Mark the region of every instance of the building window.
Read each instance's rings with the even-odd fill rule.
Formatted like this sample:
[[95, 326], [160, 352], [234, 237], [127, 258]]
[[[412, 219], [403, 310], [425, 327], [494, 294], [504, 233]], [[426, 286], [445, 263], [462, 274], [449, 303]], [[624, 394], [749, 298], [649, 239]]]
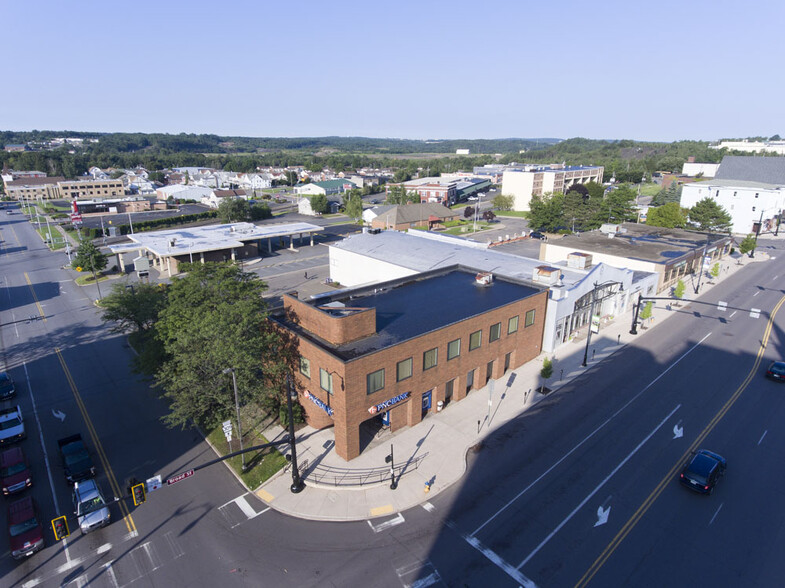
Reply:
[[479, 348], [481, 345], [482, 331], [480, 330], [475, 332], [470, 335], [469, 347], [469, 351]]
[[413, 376], [413, 362], [411, 358], [406, 359], [397, 363], [397, 382], [407, 379]]
[[324, 390], [328, 392], [328, 394], [333, 394], [333, 390], [332, 375], [326, 370], [320, 367], [320, 387]]
[[535, 310], [533, 309], [528, 311], [527, 310], [525, 317], [525, 327], [528, 327], [533, 325], [535, 321]]
[[434, 348], [423, 353], [423, 370], [427, 370], [436, 366], [437, 364], [437, 354], [438, 348]]
[[374, 393], [384, 388], [384, 373], [385, 371], [383, 367], [382, 369], [378, 370], [367, 375], [367, 394], [369, 395]]
[[490, 326], [489, 333], [489, 343], [499, 339], [500, 337], [501, 326], [501, 322], [499, 322]]
[[300, 362], [299, 370], [301, 374], [310, 379], [311, 375], [310, 370], [310, 360], [307, 359], [301, 356], [299, 364]]
[[517, 315], [513, 317], [511, 317], [508, 321], [508, 335], [517, 332], [518, 328], [519, 316]]
[[457, 339], [448, 343], [447, 352], [447, 361], [451, 360], [459, 356], [460, 354], [461, 339]]

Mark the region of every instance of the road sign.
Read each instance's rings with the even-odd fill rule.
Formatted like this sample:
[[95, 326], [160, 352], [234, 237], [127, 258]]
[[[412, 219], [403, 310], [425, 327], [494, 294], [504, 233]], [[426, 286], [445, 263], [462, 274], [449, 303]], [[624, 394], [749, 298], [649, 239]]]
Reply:
[[71, 221], [74, 222], [81, 222], [82, 220], [82, 214], [77, 212], [74, 212], [70, 214]]
[[598, 315], [593, 315], [591, 321], [591, 329], [592, 333], [599, 333], [600, 327], [600, 316]]
[[233, 429], [231, 420], [228, 420], [222, 423], [222, 428], [226, 438], [227, 442], [231, 442]]
[[171, 485], [188, 478], [194, 475], [194, 470], [192, 469], [185, 472], [176, 475], [171, 478], [167, 479], [167, 485]]
[[162, 479], [160, 475], [155, 476], [146, 480], [146, 488], [147, 494], [161, 487], [162, 483]]

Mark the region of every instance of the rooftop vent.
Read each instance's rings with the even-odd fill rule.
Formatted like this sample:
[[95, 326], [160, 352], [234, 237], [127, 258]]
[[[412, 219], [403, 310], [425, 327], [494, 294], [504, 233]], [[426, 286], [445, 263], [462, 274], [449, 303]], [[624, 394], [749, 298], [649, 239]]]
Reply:
[[561, 270], [555, 267], [542, 265], [544, 266], [536, 266], [533, 271], [533, 282], [549, 286], [556, 285], [559, 281], [561, 277]]
[[581, 269], [585, 269], [592, 266], [592, 255], [580, 252], [573, 252], [567, 255], [567, 263], [568, 267], [572, 268]]
[[475, 276], [475, 280], [478, 285], [487, 286], [491, 285], [493, 280], [493, 275], [489, 272], [480, 272]]

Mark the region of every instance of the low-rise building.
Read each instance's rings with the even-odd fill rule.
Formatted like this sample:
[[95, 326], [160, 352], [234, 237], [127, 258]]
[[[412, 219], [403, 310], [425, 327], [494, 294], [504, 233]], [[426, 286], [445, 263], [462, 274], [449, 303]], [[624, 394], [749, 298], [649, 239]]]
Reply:
[[514, 197], [513, 210], [520, 211], [528, 211], [532, 196], [541, 196], [547, 193], [564, 193], [573, 185], [591, 182], [602, 183], [604, 170], [603, 166], [572, 166], [550, 165], [523, 170], [511, 169], [504, 171], [502, 179], [502, 194]]
[[399, 231], [404, 231], [416, 227], [424, 227], [430, 229], [438, 227], [443, 227], [445, 222], [457, 220], [461, 217], [462, 211], [453, 210], [439, 203], [425, 203], [390, 206], [379, 211], [370, 223], [372, 228], [381, 229], [391, 229]]
[[125, 195], [125, 190], [122, 180], [118, 179], [114, 180], [110, 179], [91, 179], [62, 180], [58, 183], [59, 197], [72, 200], [92, 200], [106, 198], [118, 198]]
[[369, 288], [360, 288], [300, 300], [295, 293], [284, 295], [284, 309], [271, 316], [277, 325], [297, 338], [300, 358], [296, 382], [309, 425], [318, 428], [334, 427], [336, 454], [347, 460], [357, 457], [382, 426], [393, 430], [418, 424], [430, 414], [528, 362], [540, 353], [547, 295], [544, 288], [460, 266], [455, 266], [399, 280], [386, 281]]
[[11, 181], [5, 183], [5, 192], [8, 197], [14, 200], [23, 201], [50, 200], [60, 198], [59, 182], [63, 181], [64, 177], [30, 177]]

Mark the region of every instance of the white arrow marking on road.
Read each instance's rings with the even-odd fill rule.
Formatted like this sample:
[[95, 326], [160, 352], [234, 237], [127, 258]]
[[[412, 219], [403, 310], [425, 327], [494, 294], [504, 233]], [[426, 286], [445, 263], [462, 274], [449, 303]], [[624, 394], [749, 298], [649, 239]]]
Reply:
[[683, 435], [683, 427], [680, 427], [679, 424], [675, 424], [673, 429], [674, 437], [673, 436], [674, 439], [681, 438]]
[[605, 510], [601, 505], [597, 511], [598, 520], [593, 526], [596, 527], [607, 523], [611, 508], [609, 505]]
[[52, 409], [52, 413], [54, 417], [58, 419], [62, 422], [64, 422], [64, 421], [66, 414], [58, 410]]

